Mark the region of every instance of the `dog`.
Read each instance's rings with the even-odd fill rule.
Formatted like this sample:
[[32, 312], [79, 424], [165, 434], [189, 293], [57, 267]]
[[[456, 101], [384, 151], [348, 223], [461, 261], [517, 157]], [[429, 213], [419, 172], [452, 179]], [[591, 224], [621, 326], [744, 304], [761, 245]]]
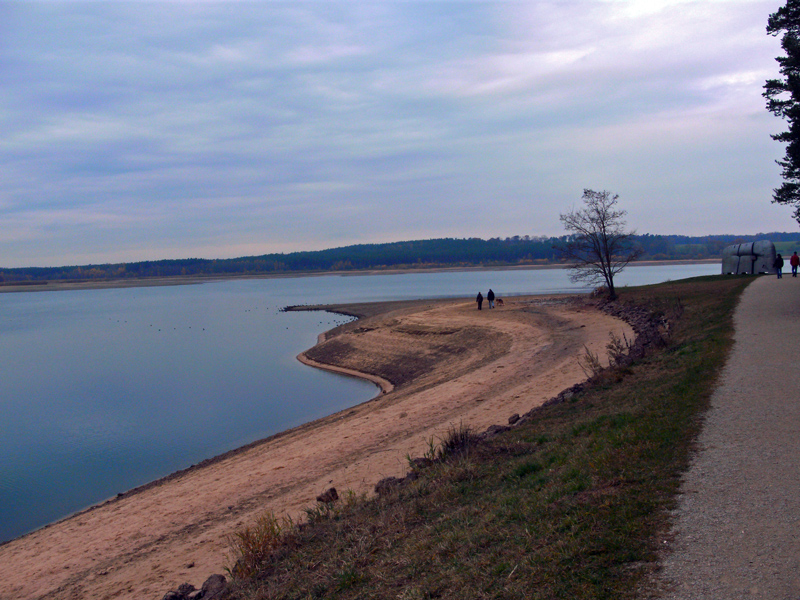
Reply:
[[497, 298], [495, 302], [496, 302], [496, 306], [499, 307], [504, 306], [504, 302], [503, 299]]

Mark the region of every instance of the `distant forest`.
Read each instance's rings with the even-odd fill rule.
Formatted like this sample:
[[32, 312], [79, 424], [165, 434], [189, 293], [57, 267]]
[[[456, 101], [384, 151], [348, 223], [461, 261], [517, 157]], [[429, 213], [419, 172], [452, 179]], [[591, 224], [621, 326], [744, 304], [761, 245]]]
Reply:
[[[486, 240], [477, 238], [459, 239], [450, 238], [348, 246], [326, 250], [255, 256], [227, 259], [203, 259], [195, 258], [77, 266], [0, 269], [0, 282], [8, 283], [157, 277], [283, 274], [335, 271], [378, 270], [417, 268], [535, 265], [558, 263], [557, 246], [566, 241], [566, 237], [545, 237], [515, 236], [507, 239], [495, 238]], [[640, 260], [708, 259], [720, 257], [722, 249], [727, 245], [765, 239], [773, 241], [780, 252], [793, 251], [795, 244], [800, 250], [800, 233], [773, 233], [748, 236], [720, 235], [696, 237], [672, 235], [637, 235], [632, 239], [644, 250]]]

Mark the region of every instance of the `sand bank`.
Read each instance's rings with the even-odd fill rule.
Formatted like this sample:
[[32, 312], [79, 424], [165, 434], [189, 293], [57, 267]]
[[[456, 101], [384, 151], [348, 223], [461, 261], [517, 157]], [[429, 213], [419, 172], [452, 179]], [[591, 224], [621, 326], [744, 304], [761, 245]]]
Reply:
[[[369, 402], [227, 454], [0, 546], [0, 596], [3, 600], [45, 598], [92, 600], [158, 598], [184, 581], [199, 586], [211, 573], [221, 573], [228, 564], [226, 536], [267, 510], [298, 517], [327, 487], [368, 493], [382, 477], [405, 475], [408, 456], [419, 456], [453, 424], [463, 423], [480, 431], [492, 424], [504, 424], [510, 415], [527, 411], [585, 377], [576, 360], [587, 347], [601, 354], [611, 331], [631, 337], [630, 327], [594, 309], [586, 298], [533, 296], [509, 298], [501, 309], [477, 311], [472, 301], [424, 301], [341, 306], [335, 310], [361, 315], [361, 319], [333, 330], [302, 357], [306, 360], [368, 374], [393, 386]], [[214, 435], [210, 430], [186, 435]]]

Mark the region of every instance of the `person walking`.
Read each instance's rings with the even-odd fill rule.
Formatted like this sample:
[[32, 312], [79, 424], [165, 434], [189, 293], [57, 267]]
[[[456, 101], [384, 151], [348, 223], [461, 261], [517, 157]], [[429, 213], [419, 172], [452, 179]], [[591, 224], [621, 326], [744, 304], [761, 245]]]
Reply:
[[778, 253], [774, 262], [773, 266], [776, 270], [777, 274], [777, 278], [782, 278], [782, 269], [784, 265], [784, 261], [780, 253]]
[[489, 309], [494, 308], [495, 293], [490, 288], [487, 295], [487, 299], [489, 304]]
[[792, 276], [797, 277], [798, 266], [800, 266], [800, 257], [797, 253], [796, 250], [790, 258], [790, 264], [792, 271]]
[[478, 292], [476, 299], [478, 310], [482, 310], [483, 297], [481, 293], [482, 292]]

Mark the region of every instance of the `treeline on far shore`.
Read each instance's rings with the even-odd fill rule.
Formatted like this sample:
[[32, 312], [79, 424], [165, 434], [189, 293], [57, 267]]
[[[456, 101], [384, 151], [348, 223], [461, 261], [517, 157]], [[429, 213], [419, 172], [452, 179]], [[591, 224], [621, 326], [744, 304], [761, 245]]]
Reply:
[[[558, 263], [558, 246], [566, 241], [567, 237], [534, 237], [525, 235], [484, 240], [479, 238], [460, 239], [450, 238], [348, 246], [324, 250], [262, 255], [227, 259], [205, 259], [195, 258], [59, 267], [0, 268], [0, 281], [7, 283], [31, 283], [47, 281], [64, 281], [184, 276], [208, 276], [245, 275], [417, 268], [534, 265]], [[726, 245], [766, 239], [775, 242], [779, 252], [800, 247], [800, 233], [772, 233], [752, 235], [713, 235], [700, 237], [646, 234], [633, 236], [633, 242], [642, 248], [641, 260], [681, 260], [718, 258]]]

